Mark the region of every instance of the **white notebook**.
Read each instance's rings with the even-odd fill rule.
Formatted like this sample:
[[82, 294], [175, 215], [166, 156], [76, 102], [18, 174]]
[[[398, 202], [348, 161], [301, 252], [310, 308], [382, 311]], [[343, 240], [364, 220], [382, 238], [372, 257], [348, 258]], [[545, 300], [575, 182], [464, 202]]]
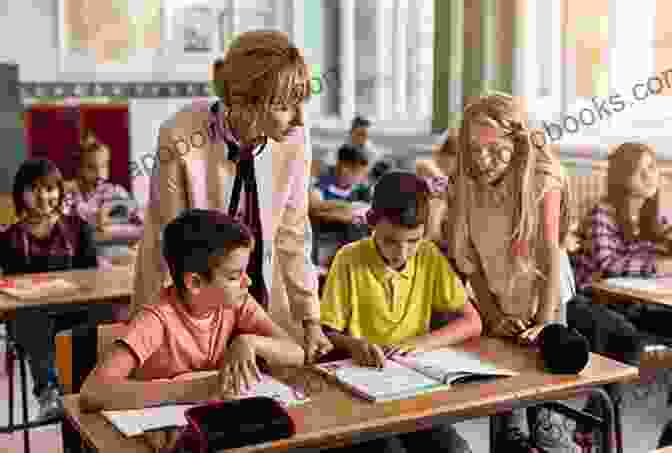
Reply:
[[[173, 404], [141, 409], [108, 411], [101, 411], [102, 415], [109, 421], [123, 434], [127, 437], [139, 435], [147, 431], [186, 426], [188, 422], [185, 415], [187, 410], [200, 404]], [[248, 391], [238, 397], [240, 398], [266, 396], [272, 398], [288, 406], [292, 406], [308, 402], [309, 398], [299, 391], [268, 375], [263, 375], [262, 380], [256, 384]]]

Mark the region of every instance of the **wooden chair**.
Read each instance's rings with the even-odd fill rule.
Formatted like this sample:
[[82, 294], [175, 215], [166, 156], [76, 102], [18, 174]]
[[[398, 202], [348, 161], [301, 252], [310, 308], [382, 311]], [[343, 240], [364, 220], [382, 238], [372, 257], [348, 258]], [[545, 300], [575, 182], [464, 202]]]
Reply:
[[127, 327], [127, 323], [114, 323], [112, 324], [102, 324], [93, 328], [84, 326], [59, 332], [56, 337], [56, 365], [59, 376], [59, 383], [65, 394], [78, 393], [84, 380], [93, 369], [97, 361], [98, 357], [102, 357], [106, 349], [118, 338], [125, 334]]
[[[123, 323], [114, 323], [95, 326], [79, 326], [73, 329], [60, 332], [56, 337], [56, 363], [59, 376], [59, 382], [65, 394], [79, 392], [85, 379], [95, 367], [98, 357], [102, 357], [105, 351], [114, 341], [126, 332], [127, 324]], [[85, 445], [76, 429], [72, 427], [65, 418], [62, 424], [62, 438], [64, 451], [70, 453], [83, 453], [91, 450]]]

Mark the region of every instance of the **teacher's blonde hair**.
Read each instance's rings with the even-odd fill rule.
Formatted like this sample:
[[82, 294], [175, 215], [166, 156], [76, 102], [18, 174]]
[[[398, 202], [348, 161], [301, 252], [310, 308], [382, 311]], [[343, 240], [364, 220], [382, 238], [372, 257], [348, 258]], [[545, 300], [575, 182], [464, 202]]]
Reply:
[[255, 107], [266, 110], [271, 106], [282, 106], [293, 105], [303, 102], [309, 98], [311, 92], [310, 79], [310, 72], [300, 51], [290, 40], [286, 33], [272, 30], [255, 30], [240, 34], [232, 43], [223, 60], [214, 73], [216, 93], [227, 106], [247, 108]]

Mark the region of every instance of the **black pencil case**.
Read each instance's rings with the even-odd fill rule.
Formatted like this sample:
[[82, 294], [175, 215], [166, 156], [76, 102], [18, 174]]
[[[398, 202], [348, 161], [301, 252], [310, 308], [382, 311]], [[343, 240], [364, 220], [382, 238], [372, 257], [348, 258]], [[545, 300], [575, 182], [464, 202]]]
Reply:
[[252, 397], [238, 400], [220, 401], [210, 403], [187, 410], [185, 414], [188, 424], [182, 434], [174, 451], [187, 451], [197, 453], [212, 453], [225, 449], [234, 448], [291, 437], [295, 432], [295, 424], [283, 405], [272, 398], [264, 397]]

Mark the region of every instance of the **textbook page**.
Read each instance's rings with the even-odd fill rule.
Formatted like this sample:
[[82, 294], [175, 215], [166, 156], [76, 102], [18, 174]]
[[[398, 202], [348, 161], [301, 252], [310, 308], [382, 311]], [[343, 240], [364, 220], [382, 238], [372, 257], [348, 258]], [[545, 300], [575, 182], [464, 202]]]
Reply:
[[413, 369], [440, 382], [447, 384], [456, 379], [470, 375], [477, 376], [513, 376], [519, 373], [515, 371], [501, 368], [491, 363], [482, 361], [477, 354], [453, 349], [443, 348], [437, 350], [406, 356], [394, 356], [393, 360], [405, 366]]
[[357, 396], [372, 401], [385, 401], [405, 398], [434, 389], [444, 388], [440, 382], [390, 360], [386, 361], [383, 369], [355, 365], [351, 359], [340, 361], [317, 365], [318, 369], [333, 376]]
[[[171, 404], [132, 410], [101, 411], [102, 415], [107, 419], [123, 434], [127, 437], [139, 435], [146, 431], [186, 426], [187, 422], [185, 412], [189, 409], [203, 403], [195, 404]], [[302, 404], [310, 400], [307, 396], [284, 383], [268, 375], [262, 375], [262, 379], [249, 390], [235, 398], [242, 399], [252, 397], [270, 397], [288, 406]]]

